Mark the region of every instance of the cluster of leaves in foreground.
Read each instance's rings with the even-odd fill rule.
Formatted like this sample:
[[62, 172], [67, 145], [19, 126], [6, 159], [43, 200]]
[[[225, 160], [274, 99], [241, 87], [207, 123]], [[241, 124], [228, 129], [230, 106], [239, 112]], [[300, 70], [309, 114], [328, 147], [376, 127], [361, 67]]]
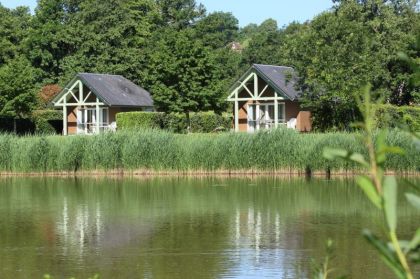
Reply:
[[[356, 153], [343, 149], [332, 149], [328, 148], [324, 150], [324, 157], [332, 160], [338, 158], [357, 163], [370, 174], [357, 177], [357, 183], [375, 207], [383, 213], [385, 222], [386, 239], [381, 239], [370, 231], [366, 229], [363, 233], [368, 242], [375, 247], [378, 252], [380, 257], [399, 279], [414, 279], [410, 262], [416, 263], [420, 263], [420, 226], [410, 240], [399, 240], [397, 233], [397, 205], [398, 185], [395, 176], [385, 176], [385, 165], [388, 154], [403, 154], [404, 150], [398, 147], [387, 144], [385, 140], [387, 131], [383, 129], [375, 141], [373, 136], [375, 107], [371, 105], [369, 90], [366, 90], [364, 102], [359, 102], [365, 121], [359, 125], [364, 129], [364, 133], [363, 141], [368, 149], [368, 156]], [[405, 194], [407, 200], [411, 205], [420, 210], [420, 197], [413, 192], [420, 190], [419, 186], [413, 185], [413, 191]], [[327, 278], [330, 271], [327, 267], [316, 274], [317, 278]], [[413, 133], [414, 143], [420, 148], [420, 134]]]

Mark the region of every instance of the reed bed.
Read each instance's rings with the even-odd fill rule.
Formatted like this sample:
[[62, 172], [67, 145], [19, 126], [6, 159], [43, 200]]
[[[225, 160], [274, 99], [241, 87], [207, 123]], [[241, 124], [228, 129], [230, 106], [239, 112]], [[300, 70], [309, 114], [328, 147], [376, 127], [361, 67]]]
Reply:
[[[360, 172], [359, 167], [351, 162], [339, 161], [329, 161], [323, 158], [322, 153], [325, 147], [336, 147], [366, 154], [366, 150], [358, 134], [352, 133], [300, 134], [288, 129], [279, 129], [271, 131], [264, 131], [253, 134], [234, 133], [181, 135], [158, 130], [124, 131], [93, 136], [32, 136], [20, 137], [4, 134], [0, 136], [0, 173], [32, 173], [108, 171], [133, 172], [140, 170], [147, 172], [193, 173], [208, 172], [275, 172], [290, 173], [339, 172]], [[420, 152], [413, 143], [409, 135], [393, 129], [388, 136], [388, 142], [405, 150], [407, 154], [390, 156], [386, 166], [388, 170], [403, 172], [418, 172], [420, 168]]]

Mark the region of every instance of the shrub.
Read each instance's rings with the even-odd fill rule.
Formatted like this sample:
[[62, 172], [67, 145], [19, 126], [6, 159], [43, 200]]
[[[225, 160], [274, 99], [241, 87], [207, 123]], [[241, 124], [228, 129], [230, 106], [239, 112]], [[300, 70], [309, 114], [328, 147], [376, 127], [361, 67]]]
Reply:
[[145, 129], [156, 129], [161, 128], [162, 116], [164, 114], [157, 112], [126, 112], [124, 113], [118, 113], [116, 116], [117, 127], [121, 130], [128, 129], [142, 128]]
[[400, 107], [388, 104], [384, 105], [378, 105], [375, 117], [375, 120], [379, 128], [384, 128], [388, 127], [392, 128], [400, 126], [405, 125], [409, 126], [412, 130], [416, 131], [420, 131], [420, 107], [410, 106], [400, 106]]
[[215, 113], [211, 111], [207, 112], [192, 113], [190, 116], [190, 131], [194, 133], [208, 133], [216, 131], [229, 131], [232, 126], [232, 119], [227, 114], [221, 115]]
[[177, 113], [171, 113], [169, 114], [164, 114], [162, 118], [162, 127], [166, 130], [175, 133], [186, 133], [188, 130], [188, 122], [185, 114]]
[[220, 115], [213, 112], [208, 112], [190, 113], [190, 119], [188, 120], [185, 114], [179, 113], [172, 113], [168, 114], [153, 112], [128, 112], [126, 113], [121, 113], [117, 114], [117, 127], [122, 130], [127, 129], [141, 128], [146, 129], [156, 129], [160, 128], [176, 133], [185, 133], [189, 131], [195, 133], [208, 133], [218, 131], [229, 131], [232, 125], [232, 118], [228, 114]]
[[34, 111], [32, 115], [32, 121], [34, 122], [35, 128], [35, 132], [38, 134], [55, 134], [60, 132], [62, 123], [63, 116], [61, 111], [55, 110], [37, 110], [39, 111]]

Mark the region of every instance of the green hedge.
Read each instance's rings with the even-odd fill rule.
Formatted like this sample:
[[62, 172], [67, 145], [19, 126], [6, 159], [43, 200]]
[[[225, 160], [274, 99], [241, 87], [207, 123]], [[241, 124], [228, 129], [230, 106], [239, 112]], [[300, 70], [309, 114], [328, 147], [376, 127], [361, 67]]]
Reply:
[[57, 126], [61, 125], [63, 117], [62, 112], [63, 111], [53, 110], [37, 110], [39, 111], [34, 111], [32, 114], [32, 121], [34, 122], [35, 128], [35, 133], [42, 134], [56, 134], [60, 128]]
[[124, 113], [118, 113], [116, 116], [117, 127], [122, 130], [126, 129], [141, 128], [156, 129], [161, 128], [162, 116], [163, 118], [163, 113], [155, 112], [126, 112]]
[[118, 129], [123, 130], [140, 128], [157, 129], [163, 129], [177, 133], [184, 133], [188, 132], [197, 133], [209, 133], [219, 131], [227, 131], [231, 129], [232, 125], [232, 117], [227, 114], [220, 115], [210, 111], [208, 112], [190, 113], [189, 120], [185, 114], [175, 113], [168, 114], [156, 112], [134, 112], [120, 113], [116, 115]]
[[411, 129], [416, 131], [420, 131], [420, 107], [410, 106], [400, 106], [400, 107], [392, 105], [387, 104], [385, 105], [378, 105], [376, 109], [376, 121], [378, 128], [383, 128], [388, 127], [393, 128], [408, 125]]

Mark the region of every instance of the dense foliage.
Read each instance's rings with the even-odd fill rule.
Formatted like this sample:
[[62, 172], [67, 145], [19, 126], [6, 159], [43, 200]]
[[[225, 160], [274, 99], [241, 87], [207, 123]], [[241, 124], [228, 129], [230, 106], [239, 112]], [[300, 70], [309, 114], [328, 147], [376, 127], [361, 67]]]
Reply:
[[[36, 136], [20, 137], [5, 135], [0, 135], [0, 171], [26, 172], [65, 171], [123, 170], [127, 172], [134, 171], [192, 172], [227, 172], [243, 171], [248, 172], [275, 171], [284, 173], [326, 171], [356, 171], [362, 169], [357, 163], [344, 161], [331, 161], [322, 158], [323, 147], [343, 148], [366, 155], [367, 151], [363, 142], [359, 140], [360, 135], [345, 133], [303, 134], [287, 129], [278, 129], [270, 132], [261, 132], [253, 134], [226, 133], [214, 134], [176, 134], [158, 130], [132, 131], [113, 133], [107, 133], [96, 136], [75, 136], [71, 137], [49, 136], [44, 137]], [[420, 151], [415, 146], [410, 136], [402, 132], [391, 131], [386, 140], [389, 144], [403, 148], [410, 155], [391, 155], [384, 166], [387, 170], [408, 171], [418, 171], [420, 164]]]
[[[301, 86], [305, 93], [303, 101], [314, 113], [315, 127], [325, 130], [333, 128], [348, 129], [351, 121], [360, 117], [354, 101], [354, 94], [363, 84], [372, 83], [372, 94], [383, 96], [386, 102], [397, 105], [412, 105], [420, 102], [419, 86], [410, 82], [413, 72], [407, 64], [398, 58], [398, 52], [404, 52], [415, 61], [420, 57], [415, 38], [419, 31], [419, 15], [416, 0], [334, 0], [331, 9], [302, 24], [294, 22], [280, 29], [275, 20], [270, 19], [259, 25], [253, 24], [240, 29], [236, 18], [230, 13], [206, 13], [205, 8], [194, 0], [118, 0], [114, 1], [90, 0], [40, 0], [34, 14], [24, 7], [8, 9], [0, 5], [0, 116], [24, 117], [46, 105], [35, 96], [42, 86], [56, 84], [62, 86], [78, 72], [95, 72], [121, 74], [151, 91], [158, 111], [170, 113], [185, 113], [212, 110], [218, 113], [229, 110], [228, 104], [225, 100], [229, 86], [252, 63], [287, 65], [295, 67], [301, 78]], [[241, 47], [232, 50], [232, 42]]]
[[375, 120], [379, 128], [392, 127], [390, 128], [401, 127], [407, 127], [413, 131], [420, 131], [420, 107], [400, 106], [401, 107], [389, 105], [378, 105], [376, 112], [376, 118]]
[[232, 117], [227, 114], [220, 115], [211, 111], [205, 112], [191, 113], [188, 119], [185, 114], [177, 113], [144, 112], [129, 112], [117, 114], [117, 125], [118, 129], [123, 130], [150, 129], [162, 129], [176, 133], [185, 133], [189, 132], [196, 133], [208, 133], [220, 131], [229, 131], [232, 126]]

